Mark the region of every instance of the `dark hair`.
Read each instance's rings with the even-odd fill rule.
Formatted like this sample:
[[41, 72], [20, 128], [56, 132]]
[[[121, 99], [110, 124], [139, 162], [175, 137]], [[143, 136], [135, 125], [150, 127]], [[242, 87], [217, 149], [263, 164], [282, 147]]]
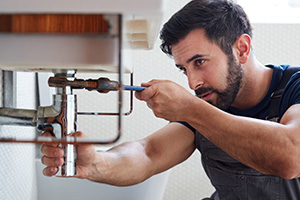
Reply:
[[243, 34], [247, 34], [252, 38], [252, 28], [247, 16], [242, 7], [229, 0], [192, 0], [180, 10], [171, 17], [164, 25], [160, 33], [160, 38], [162, 41], [161, 48], [163, 52], [171, 56], [172, 56], [172, 45], [176, 44], [193, 30], [198, 29], [204, 29], [207, 37], [211, 41], [217, 44], [226, 55], [232, 54], [232, 47], [239, 36]]

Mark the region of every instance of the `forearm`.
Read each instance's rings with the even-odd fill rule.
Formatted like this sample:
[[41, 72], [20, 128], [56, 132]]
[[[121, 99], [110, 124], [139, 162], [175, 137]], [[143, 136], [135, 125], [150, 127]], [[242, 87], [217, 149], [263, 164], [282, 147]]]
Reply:
[[153, 174], [151, 166], [151, 160], [146, 156], [143, 144], [140, 142], [127, 142], [112, 148], [106, 152], [97, 152], [97, 155], [95, 161], [91, 167], [91, 172], [87, 179], [94, 181], [113, 185], [124, 186], [136, 184], [143, 181], [148, 178]]
[[154, 133], [139, 141], [135, 142], [130, 142], [119, 145], [106, 152], [98, 152], [90, 174], [87, 178], [93, 181], [101, 182], [116, 185], [132, 185], [141, 182], [155, 174], [165, 171], [187, 159], [195, 150], [194, 141], [194, 133], [180, 123], [170, 123], [158, 130]]
[[294, 138], [292, 135], [294, 129], [286, 125], [272, 122], [244, 117], [236, 116], [226, 113], [210, 105], [200, 105], [207, 102], [199, 102], [200, 110], [192, 109], [194, 112], [189, 115], [187, 122], [189, 123], [208, 139], [213, 143], [230, 155], [244, 164], [257, 170], [263, 173], [276, 175], [284, 177], [288, 177], [292, 174], [296, 174], [298, 173], [292, 171], [300, 168], [296, 158], [299, 157], [299, 140]]

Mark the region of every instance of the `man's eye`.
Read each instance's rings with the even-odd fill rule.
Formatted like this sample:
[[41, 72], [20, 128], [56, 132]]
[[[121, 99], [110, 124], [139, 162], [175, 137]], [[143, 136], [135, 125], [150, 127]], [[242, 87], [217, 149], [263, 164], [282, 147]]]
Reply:
[[202, 65], [205, 61], [204, 59], [197, 59], [196, 61], [195, 59], [195, 64], [198, 66]]

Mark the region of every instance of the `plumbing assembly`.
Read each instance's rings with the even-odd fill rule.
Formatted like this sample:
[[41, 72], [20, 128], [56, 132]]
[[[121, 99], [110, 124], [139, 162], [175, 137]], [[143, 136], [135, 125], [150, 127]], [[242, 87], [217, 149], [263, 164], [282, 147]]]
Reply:
[[[74, 176], [76, 173], [76, 149], [73, 145], [78, 143], [93, 144], [107, 144], [116, 142], [121, 137], [121, 116], [119, 116], [119, 130], [116, 139], [105, 141], [80, 139], [72, 137], [67, 137], [69, 134], [77, 131], [77, 102], [76, 95], [73, 94], [73, 89], [79, 89], [96, 90], [101, 93], [106, 93], [110, 91], [121, 91], [123, 87], [120, 87], [119, 83], [115, 81], [111, 81], [107, 78], [100, 78], [97, 80], [88, 79], [90, 80], [74, 79], [75, 74], [74, 70], [68, 70], [65, 72], [56, 73], [56, 77], [49, 77], [49, 86], [57, 88], [57, 94], [54, 95], [54, 101], [52, 106], [40, 107], [36, 110], [32, 110], [8, 108], [0, 108], [0, 125], [10, 125], [35, 126], [40, 131], [50, 130], [55, 138], [41, 137], [31, 140], [8, 138], [0, 138], [1, 142], [37, 143], [38, 144], [55, 142], [63, 144], [63, 148], [65, 152], [65, 161], [59, 174], [62, 176]], [[124, 87], [130, 90], [143, 90], [143, 87], [131, 86], [126, 86]], [[96, 115], [121, 115], [121, 110], [117, 113], [96, 113]], [[119, 102], [120, 109], [123, 102]], [[132, 91], [131, 93], [131, 105], [132, 103]], [[131, 114], [131, 110], [127, 115]]]
[[[39, 136], [31, 139], [2, 137], [0, 132], [0, 142], [13, 143], [33, 143], [37, 144], [48, 143], [59, 143], [65, 152], [64, 163], [59, 170], [58, 176], [76, 176], [76, 144], [110, 144], [116, 142], [121, 136], [122, 115], [129, 115], [132, 111], [133, 90], [140, 91], [146, 88], [133, 86], [133, 72], [124, 70], [123, 63], [123, 49], [148, 49], [152, 48], [160, 26], [163, 4], [162, 0], [157, 0], [149, 2], [137, 1], [131, 2], [120, 0], [112, 1], [102, 0], [96, 1], [88, 0], [84, 2], [80, 1], [73, 1], [71, 5], [53, 1], [42, 2], [30, 0], [25, 4], [20, 0], [11, 0], [4, 3], [0, 10], [0, 69], [5, 73], [17, 71], [50, 72], [54, 73], [54, 77], [49, 78], [48, 83], [49, 87], [55, 87], [57, 92], [54, 96], [52, 106], [38, 106], [36, 110], [20, 109], [9, 107], [0, 107], [0, 125], [36, 126], [39, 131], [51, 131], [54, 137], [43, 137]], [[116, 137], [110, 140], [88, 139], [69, 137], [70, 134], [77, 131], [77, 115], [113, 115], [118, 117], [118, 128]], [[77, 99], [73, 91], [78, 89], [95, 90], [102, 94], [112, 91], [118, 91], [117, 112], [77, 112]], [[77, 72], [86, 72], [99, 73], [108, 72], [118, 74], [118, 81], [112, 81], [105, 77], [85, 80], [76, 78]], [[130, 90], [130, 109], [127, 113], [122, 112], [123, 90]], [[124, 85], [122, 77], [125, 71], [131, 78], [130, 85]], [[9, 81], [5, 78], [3, 84], [7, 85]], [[59, 8], [54, 4], [59, 3]], [[133, 4], [137, 8], [131, 8]], [[23, 5], [21, 7], [15, 5]]]

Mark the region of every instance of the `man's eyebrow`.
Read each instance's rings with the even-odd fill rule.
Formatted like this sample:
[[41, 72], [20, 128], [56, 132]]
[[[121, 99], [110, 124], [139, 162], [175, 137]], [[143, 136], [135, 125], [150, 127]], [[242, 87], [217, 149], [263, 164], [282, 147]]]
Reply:
[[[185, 62], [189, 63], [194, 60], [198, 58], [202, 58], [206, 56], [205, 55], [197, 54], [193, 56]], [[178, 68], [184, 67], [182, 66], [184, 65], [176, 64], [174, 65]]]
[[202, 58], [205, 56], [203, 55], [197, 54], [187, 60], [186, 62], [189, 63], [194, 60], [198, 58]]

